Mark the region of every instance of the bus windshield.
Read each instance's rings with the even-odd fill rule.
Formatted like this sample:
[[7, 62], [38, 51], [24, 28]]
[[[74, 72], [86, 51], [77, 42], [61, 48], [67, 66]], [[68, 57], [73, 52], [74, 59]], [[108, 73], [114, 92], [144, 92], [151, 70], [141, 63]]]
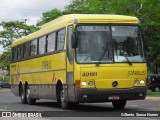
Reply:
[[145, 62], [145, 61], [142, 38], [140, 30], [141, 29], [137, 26], [125, 26], [127, 25], [121, 26], [122, 25], [116, 26], [117, 25], [110, 26], [104, 25], [106, 26], [98, 25], [100, 26], [93, 25], [91, 26], [77, 26], [78, 42], [78, 46], [76, 49], [76, 59], [77, 63], [97, 63], [101, 62], [102, 63], [121, 62], [131, 62], [129, 63], [136, 62]]

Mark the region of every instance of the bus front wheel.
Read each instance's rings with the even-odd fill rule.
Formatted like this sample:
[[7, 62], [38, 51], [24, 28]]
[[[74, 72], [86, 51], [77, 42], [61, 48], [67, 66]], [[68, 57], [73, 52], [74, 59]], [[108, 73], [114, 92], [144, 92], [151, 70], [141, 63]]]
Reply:
[[69, 107], [69, 103], [66, 95], [66, 91], [64, 90], [62, 85], [61, 84], [60, 97], [60, 103], [62, 108], [64, 109], [68, 109]]
[[114, 109], [119, 110], [124, 109], [125, 106], [127, 101], [125, 100], [115, 100], [117, 101], [112, 101], [112, 106], [113, 104]]

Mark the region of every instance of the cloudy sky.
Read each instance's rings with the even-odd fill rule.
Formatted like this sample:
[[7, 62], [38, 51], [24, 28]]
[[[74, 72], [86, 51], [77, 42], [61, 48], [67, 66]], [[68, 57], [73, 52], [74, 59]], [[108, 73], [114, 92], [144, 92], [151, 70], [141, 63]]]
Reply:
[[[14, 20], [25, 21], [23, 20], [27, 19], [27, 24], [35, 24], [41, 17], [42, 13], [50, 10], [56, 8], [62, 10], [63, 10], [65, 5], [69, 4], [71, 0], [0, 0], [0, 22], [3, 21], [16, 21]], [[2, 46], [0, 46], [0, 53], [2, 53]]]

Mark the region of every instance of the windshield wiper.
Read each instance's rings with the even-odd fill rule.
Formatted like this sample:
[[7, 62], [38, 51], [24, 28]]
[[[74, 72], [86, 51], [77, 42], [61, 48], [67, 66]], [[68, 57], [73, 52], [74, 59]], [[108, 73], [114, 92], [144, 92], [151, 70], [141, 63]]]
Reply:
[[130, 66], [132, 65], [132, 63], [129, 59], [129, 58], [124, 55], [124, 57], [125, 57], [127, 61]]
[[103, 47], [104, 52], [102, 54], [98, 60], [97, 64], [95, 65], [98, 67], [105, 55], [108, 50], [106, 47]]
[[86, 61], [89, 57], [90, 59], [90, 56], [88, 56], [82, 61]]

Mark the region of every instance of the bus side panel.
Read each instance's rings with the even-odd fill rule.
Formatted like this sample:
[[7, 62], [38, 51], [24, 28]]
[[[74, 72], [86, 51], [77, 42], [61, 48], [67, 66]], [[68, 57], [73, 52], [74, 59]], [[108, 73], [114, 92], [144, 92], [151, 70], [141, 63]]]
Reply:
[[11, 83], [13, 87], [11, 87], [12, 90], [15, 95], [18, 95], [19, 91], [19, 84], [21, 80], [22, 82], [23, 87], [26, 82], [28, 84], [31, 91], [31, 97], [34, 98], [57, 99], [56, 98], [56, 85], [58, 80], [59, 80], [63, 83], [61, 84], [66, 84], [66, 57], [65, 52], [55, 54], [41, 57], [40, 57], [23, 61], [11, 64]]
[[19, 96], [19, 78], [18, 71], [16, 63], [12, 63], [11, 65], [10, 63], [10, 77], [11, 89], [12, 93], [16, 96]]
[[[33, 72], [31, 75], [30, 84], [34, 86], [33, 92], [32, 93], [37, 90], [38, 98], [49, 99], [56, 99], [56, 85], [58, 80], [59, 80], [63, 83], [61, 84], [66, 84], [66, 67], [65, 56], [65, 52], [61, 52], [63, 53], [60, 53], [43, 57], [40, 59], [34, 61], [39, 61], [39, 66], [42, 67], [40, 71], [38, 72]], [[34, 98], [34, 95], [33, 96]]]

